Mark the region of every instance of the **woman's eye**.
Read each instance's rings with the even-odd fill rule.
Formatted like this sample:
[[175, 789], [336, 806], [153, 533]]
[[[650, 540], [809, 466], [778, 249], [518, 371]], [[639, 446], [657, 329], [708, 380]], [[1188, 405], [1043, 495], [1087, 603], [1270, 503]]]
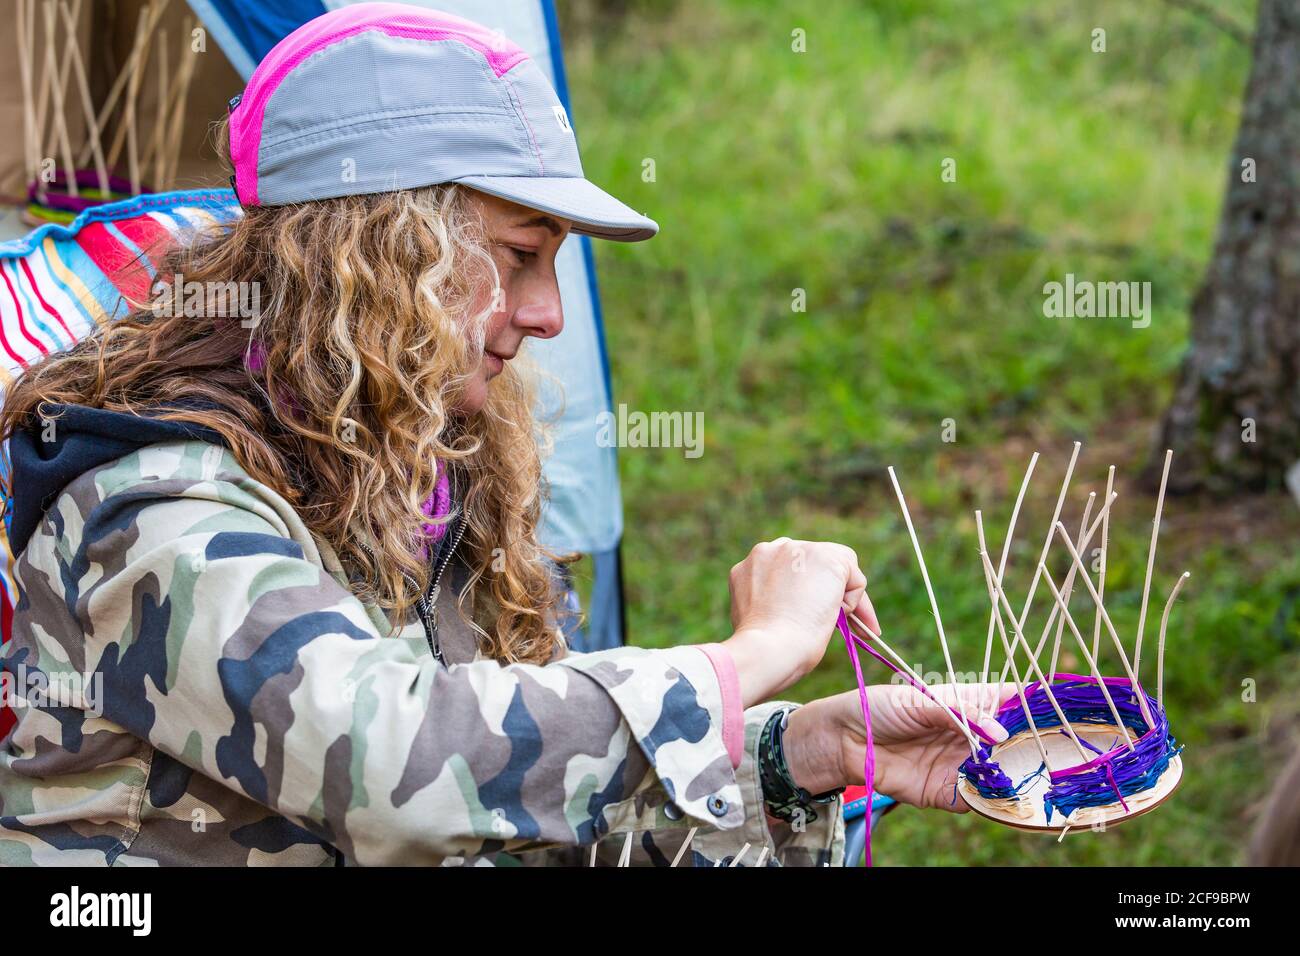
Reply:
[[517, 265], [521, 265], [536, 257], [537, 253], [533, 251], [503, 244], [502, 247], [508, 251]]

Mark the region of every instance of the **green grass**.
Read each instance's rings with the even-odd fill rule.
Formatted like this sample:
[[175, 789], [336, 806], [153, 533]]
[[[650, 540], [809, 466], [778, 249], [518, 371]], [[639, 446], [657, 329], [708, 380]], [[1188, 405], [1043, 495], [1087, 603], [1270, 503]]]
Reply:
[[[736, 3], [644, 5], [597, 29], [571, 13], [565, 37], [574, 110], [588, 175], [661, 222], [661, 236], [646, 245], [597, 244], [616, 399], [635, 409], [703, 411], [707, 446], [698, 460], [669, 449], [622, 449], [630, 630], [635, 643], [652, 646], [720, 639], [728, 634], [727, 570], [758, 540], [784, 535], [838, 540], [857, 548], [890, 642], [931, 670], [941, 662], [927, 601], [883, 467], [896, 464], [914, 514], [960, 669], [979, 665], [988, 613], [971, 512], [982, 507], [996, 548], [1030, 452], [1044, 453], [1010, 560], [1010, 594], [1024, 594], [1073, 439], [1085, 442], [1066, 520], [1075, 524], [1086, 491], [1102, 489], [1108, 463], [1120, 469], [1106, 602], [1123, 634], [1135, 633], [1153, 501], [1133, 486], [1187, 341], [1187, 312], [1211, 249], [1250, 51], [1196, 17], [1163, 3], [903, 2]], [[1155, 631], [1167, 592], [1184, 568], [1193, 575], [1173, 615], [1165, 685], [1174, 733], [1186, 746], [1186, 783], [1168, 806], [1109, 834], [1053, 840], [1005, 830], [981, 819], [901, 808], [878, 833], [880, 863], [1224, 864], [1239, 860], [1253, 811], [1295, 722], [1300, 558], [1291, 544], [1300, 526], [1293, 502], [1281, 496], [1225, 505], [1176, 499], [1166, 507], [1143, 673], [1153, 680]], [[1097, 281], [1150, 281], [1155, 308], [1149, 329], [1133, 329], [1125, 319], [1045, 319], [1042, 285], [1070, 273]], [[852, 678], [838, 647], [791, 695], [801, 700], [846, 689]], [[1242, 24], [1252, 22], [1251, 2], [1216, 4]], [[1090, 52], [1092, 28], [1107, 29], [1107, 53]], [[940, 181], [944, 158], [957, 160], [957, 182]], [[807, 53], [791, 52], [793, 29], [806, 30]], [[956, 421], [957, 442], [941, 442], [942, 421]], [[1256, 681], [1258, 703], [1241, 700], [1245, 679]], [[794, 289], [806, 290], [807, 311], [791, 311]]]

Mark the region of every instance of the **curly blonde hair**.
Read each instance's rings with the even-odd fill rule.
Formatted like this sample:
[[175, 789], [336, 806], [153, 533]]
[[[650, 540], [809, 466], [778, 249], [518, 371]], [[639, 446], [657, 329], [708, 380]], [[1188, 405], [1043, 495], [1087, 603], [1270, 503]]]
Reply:
[[491, 382], [485, 407], [471, 415], [457, 413], [466, 383], [479, 368], [490, 306], [474, 311], [500, 283], [484, 232], [463, 187], [451, 184], [397, 192], [335, 198], [284, 207], [250, 207], [236, 221], [168, 251], [158, 276], [184, 276], [184, 283], [249, 283], [260, 292], [260, 319], [249, 328], [230, 310], [216, 309], [197, 320], [176, 302], [134, 303], [129, 315], [27, 370], [9, 391], [0, 410], [0, 435], [6, 438], [40, 417], [46, 404], [74, 404], [202, 424], [220, 433], [243, 468], [291, 502], [311, 530], [338, 553], [359, 599], [383, 608], [397, 627], [405, 620], [429, 579], [423, 504], [434, 491], [441, 462], [462, 490], [466, 528], [461, 549], [472, 574], [460, 602], [485, 654], [505, 662], [545, 662], [556, 649], [553, 555], [537, 542], [542, 489], [538, 427], [532, 414], [532, 388], [512, 363]]

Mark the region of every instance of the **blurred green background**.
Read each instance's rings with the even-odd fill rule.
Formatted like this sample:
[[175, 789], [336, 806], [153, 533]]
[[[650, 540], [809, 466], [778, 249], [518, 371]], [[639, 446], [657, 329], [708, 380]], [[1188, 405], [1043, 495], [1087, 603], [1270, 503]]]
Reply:
[[[1187, 341], [1187, 311], [1210, 254], [1251, 51], [1205, 19], [1169, 3], [936, 0], [664, 3], [560, 3], [574, 113], [588, 175], [661, 223], [661, 236], [646, 245], [596, 244], [616, 400], [638, 410], [704, 412], [705, 454], [687, 460], [680, 449], [621, 449], [631, 642], [652, 647], [720, 639], [729, 634], [727, 572], [757, 541], [782, 535], [842, 541], [858, 550], [887, 639], [912, 662], [937, 671], [943, 662], [915, 560], [884, 469], [895, 464], [917, 524], [959, 670], [979, 667], [988, 613], [971, 512], [983, 508], [992, 549], [998, 549], [1029, 454], [1042, 453], [1009, 563], [1009, 595], [1024, 595], [1074, 439], [1084, 443], [1065, 519], [1075, 528], [1088, 490], [1103, 491], [1107, 465], [1118, 466], [1106, 605], [1133, 645], [1154, 499], [1135, 484]], [[1154, 685], [1154, 637], [1166, 596], [1183, 569], [1193, 574], [1171, 618], [1165, 689], [1173, 732], [1186, 747], [1182, 790], [1159, 811], [1106, 833], [1051, 838], [1003, 828], [976, 816], [900, 808], [876, 832], [877, 864], [1225, 864], [1237, 862], [1273, 775], [1294, 747], [1300, 679], [1300, 559], [1293, 544], [1300, 526], [1297, 504], [1283, 490], [1228, 501], [1178, 497], [1166, 502], [1142, 675]], [[1099, 281], [1150, 281], [1155, 305], [1150, 328], [1134, 329], [1126, 319], [1045, 319], [1042, 286], [1069, 273]], [[834, 642], [822, 666], [790, 695], [803, 700], [852, 687], [845, 651]], [[1224, 0], [1211, 5], [1249, 30], [1254, 3]], [[1028, 634], [1040, 634], [1048, 593], [1042, 590]], [[1091, 52], [1093, 28], [1107, 30], [1107, 52]], [[941, 182], [941, 161], [957, 160], [957, 182]], [[806, 289], [807, 312], [792, 311], [792, 290]], [[791, 51], [793, 30], [806, 31], [806, 53]], [[1075, 594], [1077, 614], [1092, 627], [1085, 595]], [[942, 441], [943, 419], [954, 419], [957, 441]], [[1102, 667], [1119, 673], [1113, 648]], [[1062, 666], [1087, 667], [1067, 651]]]

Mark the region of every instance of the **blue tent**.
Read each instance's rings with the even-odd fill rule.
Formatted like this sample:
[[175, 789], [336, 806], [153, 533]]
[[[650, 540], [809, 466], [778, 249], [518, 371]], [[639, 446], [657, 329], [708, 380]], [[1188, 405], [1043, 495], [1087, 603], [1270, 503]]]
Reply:
[[[615, 449], [597, 444], [597, 417], [612, 408], [609, 372], [591, 239], [572, 235], [560, 250], [557, 267], [565, 316], [565, 330], [554, 339], [531, 342], [532, 353], [548, 377], [563, 384], [563, 395], [553, 386], [540, 396], [539, 414], [552, 423], [554, 451], [544, 468], [552, 495], [544, 517], [543, 540], [552, 550], [588, 554], [593, 562], [594, 583], [585, 633], [571, 633], [570, 640], [580, 650], [594, 650], [623, 644], [623, 608], [619, 546], [622, 534], [622, 511]], [[285, 34], [325, 12], [348, 5], [352, 0], [189, 0], [189, 4], [237, 71], [247, 80], [259, 61]], [[572, 117], [553, 0], [404, 0], [472, 19], [504, 34], [528, 52], [550, 79]]]

